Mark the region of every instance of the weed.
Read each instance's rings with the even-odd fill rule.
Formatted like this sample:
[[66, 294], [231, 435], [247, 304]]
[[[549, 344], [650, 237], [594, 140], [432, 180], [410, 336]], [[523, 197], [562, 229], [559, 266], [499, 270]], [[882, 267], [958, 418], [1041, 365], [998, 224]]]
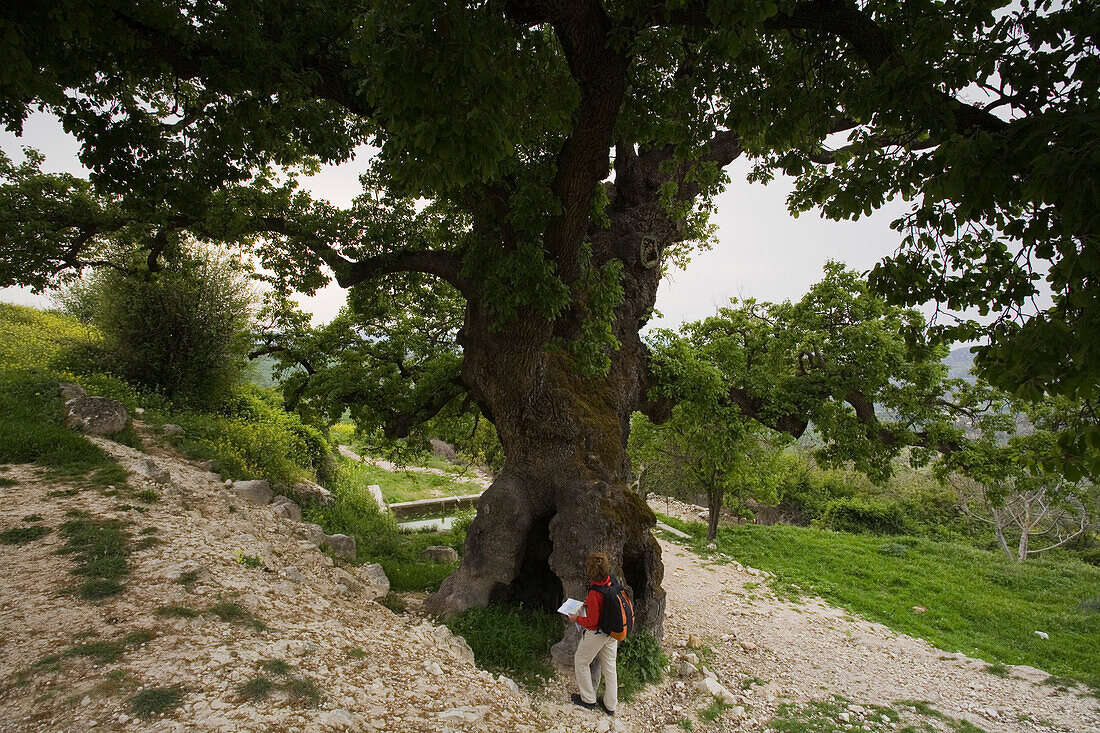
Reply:
[[244, 554], [241, 550], [236, 550], [234, 556], [237, 562], [243, 566], [249, 568], [258, 568], [264, 565], [261, 558], [254, 556]]
[[463, 636], [469, 644], [479, 665], [494, 672], [504, 673], [531, 689], [554, 675], [549, 658], [549, 650], [561, 637], [562, 628], [559, 616], [520, 607], [497, 606], [488, 608], [472, 608], [447, 620], [446, 624], [456, 634]]
[[127, 645], [122, 641], [104, 641], [100, 640], [77, 645], [70, 648], [62, 656], [67, 657], [81, 657], [90, 658], [94, 664], [101, 665], [117, 662], [125, 651]]
[[1080, 611], [1095, 612], [1100, 612], [1100, 595], [1084, 599], [1078, 604], [1078, 608]]
[[199, 616], [199, 612], [186, 606], [178, 605], [169, 605], [167, 606], [162, 606], [156, 609], [155, 614], [162, 617], [173, 618], [194, 618]]
[[61, 525], [60, 530], [68, 541], [57, 553], [73, 555], [77, 565], [71, 572], [87, 579], [77, 590], [78, 597], [87, 600], [98, 600], [120, 594], [123, 589], [122, 581], [128, 574], [127, 558], [132, 551], [129, 534], [119, 520], [96, 519], [84, 513], [72, 512], [68, 515], [74, 517]]
[[138, 540], [138, 541], [135, 545], [135, 550], [140, 551], [145, 550], [161, 544], [159, 538], [150, 536], [146, 536]]
[[638, 631], [619, 643], [617, 663], [619, 698], [627, 703], [647, 685], [655, 684], [662, 679], [668, 666], [668, 660], [656, 638], [644, 631]]
[[718, 698], [713, 698], [711, 704], [698, 712], [700, 719], [705, 723], [711, 723], [718, 719], [725, 711], [731, 707], [729, 704]]
[[141, 530], [140, 535], [144, 536], [157, 534], [158, 528], [155, 526], [150, 526]]
[[227, 512], [231, 514], [237, 512], [237, 508], [234, 504], [229, 504], [227, 507]]
[[740, 688], [743, 690], [747, 690], [754, 685], [766, 685], [768, 681], [755, 677], [749, 677], [740, 681]]
[[189, 589], [198, 579], [200, 574], [198, 570], [192, 570], [181, 573], [177, 580], [178, 583]]
[[1010, 676], [1008, 668], [1004, 664], [998, 663], [993, 663], [984, 667], [984, 671], [989, 674], [1000, 677], [1005, 678]]
[[81, 492], [84, 489], [78, 488], [71, 488], [67, 489], [47, 491], [46, 496], [50, 498], [65, 498], [74, 496]]
[[155, 503], [159, 502], [159, 495], [154, 489], [147, 489], [133, 493], [134, 498], [145, 503]]
[[694, 722], [690, 719], [684, 719], [678, 724], [680, 728], [686, 731], [694, 731]]
[[346, 654], [348, 658], [358, 660], [364, 659], [367, 657], [367, 653], [360, 648], [356, 647], [350, 647], [346, 649]]
[[240, 685], [237, 690], [240, 695], [247, 700], [255, 702], [263, 699], [267, 697], [275, 686], [271, 679], [263, 676], [257, 676], [247, 682]]
[[186, 691], [180, 687], [163, 687], [144, 690], [131, 697], [130, 702], [131, 710], [136, 716], [147, 719], [164, 713], [181, 705]]
[[207, 608], [206, 613], [215, 615], [222, 621], [248, 627], [258, 631], [263, 631], [267, 629], [266, 625], [241, 605], [230, 602], [223, 602]]
[[397, 614], [404, 613], [407, 609], [407, 604], [403, 597], [397, 593], [391, 591], [382, 599], [381, 603], [387, 608]]
[[95, 686], [92, 690], [92, 694], [101, 697], [108, 697], [133, 688], [138, 684], [129, 671], [124, 669], [117, 669], [109, 671], [104, 677], [104, 680]]
[[1065, 677], [1055, 676], [1048, 676], [1042, 683], [1042, 684], [1053, 687], [1060, 692], [1067, 692], [1076, 687], [1076, 681]]
[[26, 544], [37, 540], [52, 532], [51, 528], [39, 525], [24, 527], [17, 527], [5, 530], [0, 533], [0, 542], [13, 545]]
[[153, 640], [156, 636], [156, 632], [149, 629], [140, 629], [128, 633], [123, 638], [123, 642], [129, 646], [139, 646]]
[[292, 670], [294, 666], [281, 659], [273, 659], [265, 662], [262, 666], [267, 673], [277, 676], [287, 676]]
[[23, 522], [33, 523], [34, 522], [40, 522], [44, 519], [42, 515], [36, 513], [30, 515], [24, 516], [22, 519]]
[[287, 681], [285, 688], [289, 696], [290, 702], [295, 705], [303, 707], [315, 707], [319, 705], [322, 699], [322, 695], [319, 687], [316, 682], [307, 678], [294, 678]]
[[17, 485], [17, 482], [12, 479], [5, 477], [0, 477], [0, 488], [7, 488], [12, 487]]

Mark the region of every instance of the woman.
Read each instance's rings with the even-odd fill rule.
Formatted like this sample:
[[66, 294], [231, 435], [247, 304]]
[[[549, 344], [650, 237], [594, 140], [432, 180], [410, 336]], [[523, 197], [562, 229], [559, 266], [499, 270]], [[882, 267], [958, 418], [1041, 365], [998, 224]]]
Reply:
[[[574, 673], [580, 693], [571, 695], [571, 702], [587, 709], [601, 708], [609, 715], [614, 715], [617, 705], [617, 675], [616, 662], [618, 641], [599, 629], [599, 620], [603, 608], [604, 594], [590, 587], [585, 604], [585, 616], [569, 615], [569, 619], [583, 626], [583, 633], [574, 656]], [[611, 586], [609, 559], [604, 553], [594, 552], [587, 555], [586, 570], [591, 586]], [[597, 698], [596, 694], [601, 672], [604, 680], [605, 690], [604, 696]], [[591, 663], [597, 659], [598, 663], [594, 670]]]

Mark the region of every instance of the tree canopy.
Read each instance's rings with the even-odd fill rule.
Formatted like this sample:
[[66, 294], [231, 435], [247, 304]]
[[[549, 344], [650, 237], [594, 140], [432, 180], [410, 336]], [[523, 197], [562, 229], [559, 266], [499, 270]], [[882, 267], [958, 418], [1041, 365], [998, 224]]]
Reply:
[[[47, 285], [60, 271], [102, 261], [102, 249], [138, 249], [155, 268], [162, 241], [176, 234], [251, 246], [285, 286], [310, 292], [332, 276], [345, 288], [408, 271], [447, 282], [463, 300], [461, 382], [497, 428], [511, 465], [487, 501], [515, 529], [493, 535], [487, 519], [474, 522], [460, 574], [434, 597], [451, 610], [530, 590], [515, 581], [524, 567], [546, 567], [569, 588], [584, 584], [575, 557], [587, 550], [606, 549], [640, 596], [639, 623], [660, 626], [660, 554], [646, 532], [653, 515], [625, 492], [629, 414], [638, 407], [659, 420], [670, 404], [650, 399], [651, 364], [638, 332], [651, 315], [660, 274], [708, 239], [707, 212], [732, 160], [751, 155], [758, 180], [784, 172], [798, 178], [790, 208], [852, 219], [898, 197], [911, 201], [897, 253], [874, 269], [871, 284], [898, 305], [934, 300], [956, 310], [972, 306], [996, 316], [991, 324], [940, 322], [939, 336], [991, 339], [979, 352], [980, 366], [997, 385], [1031, 398], [1050, 391], [1093, 401], [1100, 387], [1097, 213], [1100, 172], [1100, 84], [1097, 45], [1100, 11], [1092, 0], [1010, 3], [1006, 0], [486, 0], [416, 0], [406, 3], [263, 0], [159, 4], [130, 0], [8, 2], [0, 12], [0, 121], [15, 131], [35, 107], [50, 111], [82, 142], [81, 160], [93, 173], [89, 184], [3, 163], [0, 281]], [[367, 144], [378, 148], [361, 197], [347, 210], [310, 199], [297, 188], [294, 173], [359, 155]], [[1061, 451], [1079, 463], [1100, 434], [1090, 403]], [[1028, 306], [1043, 279], [1054, 293], [1053, 307], [1031, 315]], [[583, 527], [588, 546], [569, 537], [571, 526]]]

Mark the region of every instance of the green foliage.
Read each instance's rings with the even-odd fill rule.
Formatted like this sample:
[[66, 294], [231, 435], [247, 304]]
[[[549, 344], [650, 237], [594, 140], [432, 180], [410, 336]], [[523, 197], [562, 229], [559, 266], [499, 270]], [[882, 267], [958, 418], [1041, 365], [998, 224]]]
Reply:
[[320, 688], [316, 682], [307, 678], [292, 678], [285, 683], [284, 687], [292, 705], [303, 707], [317, 707], [321, 702], [323, 698]]
[[183, 687], [173, 687], [151, 688], [141, 691], [130, 698], [130, 708], [135, 716], [147, 719], [158, 716], [181, 706], [186, 692]]
[[[1100, 683], [1096, 670], [1100, 668], [1100, 614], [1079, 609], [1079, 598], [1100, 593], [1100, 571], [1080, 562], [1036, 561], [1026, 566], [1010, 563], [996, 553], [958, 544], [915, 537], [896, 540], [909, 548], [902, 556], [881, 553], [881, 538], [778, 525], [767, 527], [752, 525], [718, 531], [718, 550], [748, 565], [775, 573], [777, 588], [784, 593], [814, 593], [861, 616], [885, 624], [896, 631], [928, 640], [937, 646], [1005, 664], [1026, 664], [1096, 685]], [[668, 522], [691, 533], [698, 549], [703, 553], [704, 526]], [[1051, 638], [1043, 641], [1033, 634], [1036, 629], [1050, 629]], [[910, 609], [918, 604], [929, 611], [918, 615]]]
[[175, 242], [166, 268], [143, 276], [135, 272], [123, 274], [113, 270], [98, 273], [76, 286], [88, 290], [75, 299], [80, 302], [79, 314], [90, 309], [91, 321], [104, 333], [104, 348], [112, 370], [148, 391], [160, 393], [176, 403], [210, 407], [221, 401], [240, 376], [245, 345], [244, 337], [252, 297], [244, 279], [240, 264], [226, 253]]
[[863, 532], [881, 535], [894, 535], [909, 534], [910, 528], [901, 507], [894, 503], [874, 501], [852, 497], [831, 500], [826, 506], [819, 519], [815, 520], [814, 526], [844, 532], [859, 533]]
[[511, 677], [519, 683], [533, 689], [554, 676], [549, 656], [550, 647], [561, 638], [562, 626], [560, 616], [526, 608], [495, 606], [486, 609], [472, 608], [445, 621], [452, 632], [465, 638], [473, 651], [479, 666]]
[[267, 626], [253, 615], [248, 609], [235, 602], [220, 602], [209, 607], [203, 612], [215, 616], [221, 621], [247, 627], [260, 632], [267, 630]]
[[259, 676], [253, 678], [239, 686], [237, 691], [244, 699], [255, 702], [266, 698], [275, 687], [275, 683], [266, 677]]
[[731, 706], [718, 698], [713, 698], [710, 704], [705, 708], [699, 711], [699, 717], [702, 722], [709, 724], [717, 720]]
[[332, 504], [307, 508], [303, 513], [306, 520], [320, 524], [328, 534], [343, 533], [356, 538], [358, 560], [381, 563], [395, 591], [420, 591], [437, 589], [445, 577], [455, 570], [456, 565], [426, 561], [419, 554], [428, 546], [447, 542], [449, 538], [445, 536], [401, 532], [392, 514], [382, 514], [366, 487], [374, 482], [374, 472], [368, 467], [341, 458], [332, 490], [336, 499]]
[[81, 512], [72, 512], [73, 518], [63, 523], [59, 529], [67, 542], [57, 553], [73, 555], [76, 566], [70, 572], [84, 580], [76, 590], [77, 597], [87, 600], [99, 600], [120, 594], [124, 589], [123, 582], [129, 573], [128, 558], [132, 551], [131, 536], [124, 522], [112, 519], [98, 519]]
[[200, 616], [199, 612], [189, 607], [180, 605], [169, 605], [156, 608], [155, 614], [159, 616], [171, 618], [194, 618]]
[[667, 671], [669, 662], [661, 647], [660, 642], [651, 634], [645, 631], [638, 630], [619, 643], [617, 655], [617, 666], [619, 693], [619, 699], [626, 702], [630, 701], [647, 686], [659, 683]]
[[34, 525], [35, 526], [9, 528], [0, 533], [0, 542], [13, 545], [26, 544], [33, 542], [48, 534], [52, 531], [51, 528], [40, 525]]
[[209, 413], [187, 411], [174, 413], [172, 418], [186, 430], [185, 434], [175, 439], [182, 450], [191, 456], [216, 460], [221, 473], [233, 479], [265, 478], [274, 485], [284, 487], [322, 467], [330, 456], [329, 446], [320, 431], [303, 423], [296, 414], [286, 412], [272, 394], [252, 385], [245, 385], [238, 389], [230, 400], [222, 403], [217, 412]]

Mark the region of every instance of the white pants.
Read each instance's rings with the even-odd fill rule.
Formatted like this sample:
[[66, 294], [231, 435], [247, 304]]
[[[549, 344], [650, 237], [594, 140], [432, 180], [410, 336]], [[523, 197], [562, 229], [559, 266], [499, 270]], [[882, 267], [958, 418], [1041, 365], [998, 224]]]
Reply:
[[581, 698], [585, 703], [595, 703], [601, 672], [605, 683], [604, 704], [609, 711], [615, 711], [617, 707], [617, 676], [616, 661], [618, 641], [605, 634], [601, 634], [585, 629], [578, 645], [574, 658], [575, 676]]

